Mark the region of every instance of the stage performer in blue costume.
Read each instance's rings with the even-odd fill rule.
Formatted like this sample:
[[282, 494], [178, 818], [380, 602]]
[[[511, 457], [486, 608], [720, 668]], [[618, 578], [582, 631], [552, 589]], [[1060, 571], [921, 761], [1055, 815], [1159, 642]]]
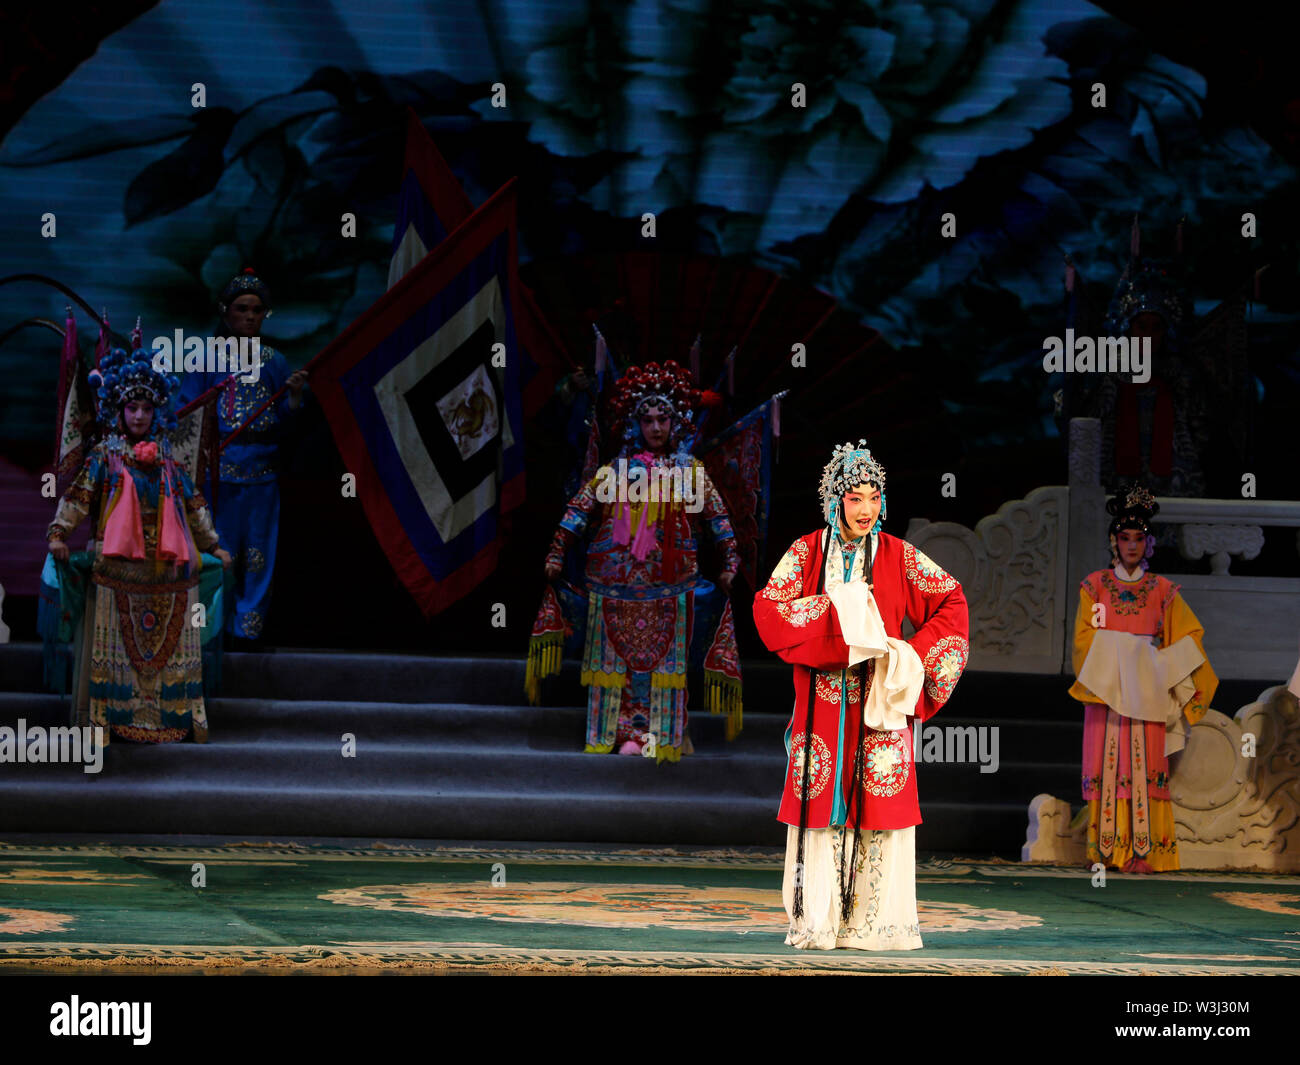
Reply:
[[[252, 420], [221, 453], [214, 502], [216, 524], [223, 544], [233, 553], [236, 562], [232, 633], [236, 640], [257, 640], [263, 632], [270, 601], [279, 525], [278, 453], [283, 428], [302, 405], [306, 371], [291, 371], [284, 355], [268, 345], [261, 345], [257, 380], [245, 381], [246, 373], [186, 373], [184, 387], [186, 402], [219, 385], [223, 392], [218, 403], [219, 433], [223, 440]], [[225, 286], [217, 302], [225, 338], [260, 338], [263, 321], [272, 313], [269, 288], [249, 267]], [[257, 413], [287, 383], [287, 393]]]
[[[904, 950], [921, 948], [915, 889], [915, 826], [921, 822], [912, 745], [912, 722], [930, 718], [948, 700], [969, 656], [967, 603], [957, 581], [911, 544], [880, 531], [885, 514], [885, 472], [862, 442], [839, 446], [823, 472], [820, 488], [824, 527], [795, 541], [754, 601], [754, 622], [766, 646], [794, 667], [795, 708], [785, 738], [788, 759], [778, 819], [789, 826], [783, 895], [790, 921], [786, 942], [798, 948]], [[904, 617], [916, 628], [914, 637], [901, 638]]]

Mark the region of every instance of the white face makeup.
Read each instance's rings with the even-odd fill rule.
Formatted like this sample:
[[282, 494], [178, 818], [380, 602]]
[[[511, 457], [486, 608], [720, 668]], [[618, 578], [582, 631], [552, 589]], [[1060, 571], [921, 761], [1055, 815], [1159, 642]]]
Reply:
[[856, 539], [869, 533], [875, 524], [881, 510], [881, 494], [879, 489], [872, 485], [864, 484], [854, 487], [842, 497], [841, 505], [840, 532], [847, 539]]
[[122, 419], [128, 434], [133, 440], [137, 440], [145, 436], [151, 427], [154, 415], [154, 404], [147, 400], [129, 400], [123, 407]]
[[653, 451], [658, 452], [665, 449], [671, 436], [671, 415], [659, 407], [649, 407], [640, 415], [639, 422], [642, 434], [648, 447]]
[[1145, 555], [1146, 547], [1146, 534], [1136, 529], [1123, 529], [1116, 534], [1117, 546], [1117, 551], [1121, 564], [1130, 571], [1139, 564]]

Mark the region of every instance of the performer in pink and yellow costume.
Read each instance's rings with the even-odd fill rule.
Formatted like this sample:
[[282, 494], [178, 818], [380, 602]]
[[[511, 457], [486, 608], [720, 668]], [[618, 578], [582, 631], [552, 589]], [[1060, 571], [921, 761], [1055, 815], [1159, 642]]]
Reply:
[[1149, 524], [1160, 507], [1147, 488], [1134, 484], [1108, 502], [1111, 568], [1092, 573], [1082, 581], [1075, 625], [1073, 663], [1077, 679], [1068, 694], [1085, 704], [1082, 789], [1088, 812], [1087, 861], [1144, 873], [1178, 869], [1177, 839], [1169, 788], [1169, 756], [1183, 749], [1190, 727], [1206, 714], [1218, 683], [1203, 648], [1203, 628], [1172, 582], [1147, 570], [1156, 543]]

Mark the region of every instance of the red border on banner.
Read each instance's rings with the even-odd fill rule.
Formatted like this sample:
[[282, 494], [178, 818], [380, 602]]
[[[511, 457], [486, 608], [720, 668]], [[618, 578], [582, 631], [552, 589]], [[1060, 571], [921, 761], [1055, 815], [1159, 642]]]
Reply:
[[445, 230], [450, 233], [473, 214], [473, 206], [463, 187], [423, 126], [416, 112], [408, 107], [407, 133], [403, 169], [403, 181], [407, 172], [413, 172], [427, 199]]

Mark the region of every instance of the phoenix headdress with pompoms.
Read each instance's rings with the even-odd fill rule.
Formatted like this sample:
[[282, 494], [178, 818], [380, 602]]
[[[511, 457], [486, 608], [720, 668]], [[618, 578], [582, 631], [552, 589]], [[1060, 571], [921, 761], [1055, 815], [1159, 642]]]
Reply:
[[154, 367], [154, 353], [145, 348], [138, 348], [130, 354], [118, 347], [105, 355], [98, 367], [90, 372], [87, 379], [96, 392], [99, 421], [110, 431], [116, 428], [122, 407], [131, 400], [148, 400], [155, 407], [155, 415], [148, 436], [153, 437], [176, 428], [175, 402], [180, 390], [179, 378], [161, 373]]
[[824, 468], [819, 486], [823, 515], [828, 525], [834, 529], [838, 529], [843, 496], [857, 486], [863, 484], [873, 485], [881, 491], [881, 511], [871, 532], [879, 532], [886, 517], [885, 471], [866, 446], [866, 439], [860, 439], [856, 448], [850, 441], [837, 446], [830, 461]]
[[662, 364], [654, 362], [630, 367], [619, 380], [609, 406], [610, 417], [617, 433], [621, 429], [621, 438], [630, 443], [638, 438], [640, 416], [653, 407], [663, 410], [670, 415], [672, 423], [671, 444], [675, 446], [685, 443], [693, 429], [695, 409], [704, 401], [704, 394], [694, 387], [689, 371], [671, 359]]

